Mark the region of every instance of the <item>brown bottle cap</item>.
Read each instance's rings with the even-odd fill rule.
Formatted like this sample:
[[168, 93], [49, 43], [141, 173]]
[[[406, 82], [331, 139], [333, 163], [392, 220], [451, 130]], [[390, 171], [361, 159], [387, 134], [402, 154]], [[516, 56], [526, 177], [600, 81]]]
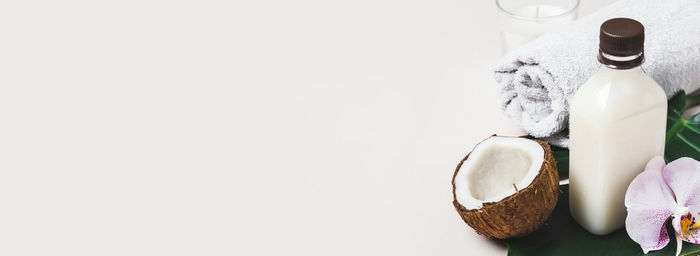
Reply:
[[[644, 42], [644, 26], [639, 22], [635, 20], [627, 18], [615, 18], [606, 21], [601, 25], [600, 30], [599, 56], [598, 58], [600, 62], [614, 68], [626, 69], [638, 66], [642, 63], [644, 58], [643, 54]], [[629, 59], [614, 57], [630, 57], [638, 55], [640, 56]]]

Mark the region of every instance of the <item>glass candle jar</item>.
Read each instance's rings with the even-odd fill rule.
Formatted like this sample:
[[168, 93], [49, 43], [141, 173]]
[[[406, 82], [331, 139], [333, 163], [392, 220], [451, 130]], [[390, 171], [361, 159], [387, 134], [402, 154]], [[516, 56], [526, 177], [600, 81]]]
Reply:
[[541, 35], [553, 29], [570, 22], [576, 19], [579, 0], [496, 0], [496, 4], [499, 10], [499, 17], [501, 29], [500, 37], [502, 53], [504, 54], [531, 41]]

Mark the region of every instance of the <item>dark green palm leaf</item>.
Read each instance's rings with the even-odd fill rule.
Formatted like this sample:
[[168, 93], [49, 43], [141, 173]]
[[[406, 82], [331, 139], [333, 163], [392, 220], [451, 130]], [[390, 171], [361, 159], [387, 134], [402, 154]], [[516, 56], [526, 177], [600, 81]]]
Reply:
[[665, 160], [669, 162], [682, 157], [690, 157], [700, 161], [700, 114], [696, 114], [686, 121], [681, 116], [683, 111], [690, 107], [698, 104], [700, 100], [700, 95], [686, 97], [685, 93], [680, 92], [669, 101], [668, 109]]
[[[644, 255], [640, 246], [629, 238], [624, 228], [605, 236], [595, 236], [585, 230], [572, 219], [569, 210], [568, 185], [561, 185], [562, 193], [555, 209], [545, 224], [539, 229], [530, 235], [515, 239], [503, 240], [508, 246], [508, 256], [543, 255]], [[683, 157], [690, 157], [700, 161], [700, 114], [696, 114], [686, 121], [682, 117], [683, 111], [692, 106], [700, 104], [700, 95], [686, 97], [685, 93], [681, 92], [669, 100], [668, 107], [665, 158], [667, 162]], [[556, 161], [560, 179], [568, 178], [569, 166], [569, 153], [568, 149], [552, 146], [552, 150]], [[676, 243], [672, 236], [670, 243], [661, 250], [651, 252], [646, 255], [675, 255]], [[700, 255], [700, 245], [684, 242], [681, 255]], [[671, 227], [667, 225], [669, 235], [674, 233]]]

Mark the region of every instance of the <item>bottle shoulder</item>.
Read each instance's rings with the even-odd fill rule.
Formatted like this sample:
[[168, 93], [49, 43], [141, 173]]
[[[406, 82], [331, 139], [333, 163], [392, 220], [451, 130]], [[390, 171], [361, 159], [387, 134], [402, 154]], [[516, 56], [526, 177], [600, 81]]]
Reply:
[[606, 119], [619, 119], [653, 108], [666, 108], [666, 96], [663, 90], [652, 78], [647, 75], [641, 69], [632, 72], [628, 71], [618, 72], [607, 70], [601, 72], [597, 72], [586, 82], [579, 88], [572, 100], [571, 105], [572, 116], [575, 113], [588, 115]]

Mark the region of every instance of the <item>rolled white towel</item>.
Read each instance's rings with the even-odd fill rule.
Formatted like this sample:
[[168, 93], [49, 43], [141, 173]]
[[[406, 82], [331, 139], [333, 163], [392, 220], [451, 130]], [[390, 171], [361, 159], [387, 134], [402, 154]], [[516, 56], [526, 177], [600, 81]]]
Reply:
[[645, 27], [645, 62], [641, 67], [661, 85], [669, 98], [679, 91], [684, 89], [688, 94], [700, 88], [700, 0], [620, 0], [592, 14], [544, 35], [504, 56], [495, 69], [495, 78], [499, 85], [499, 91], [502, 107], [508, 117], [516, 121], [523, 130], [534, 137], [541, 138], [559, 146], [568, 147], [568, 122], [570, 101], [577, 90], [600, 66], [597, 60], [599, 27], [606, 20], [618, 17], [626, 17], [640, 21]]

